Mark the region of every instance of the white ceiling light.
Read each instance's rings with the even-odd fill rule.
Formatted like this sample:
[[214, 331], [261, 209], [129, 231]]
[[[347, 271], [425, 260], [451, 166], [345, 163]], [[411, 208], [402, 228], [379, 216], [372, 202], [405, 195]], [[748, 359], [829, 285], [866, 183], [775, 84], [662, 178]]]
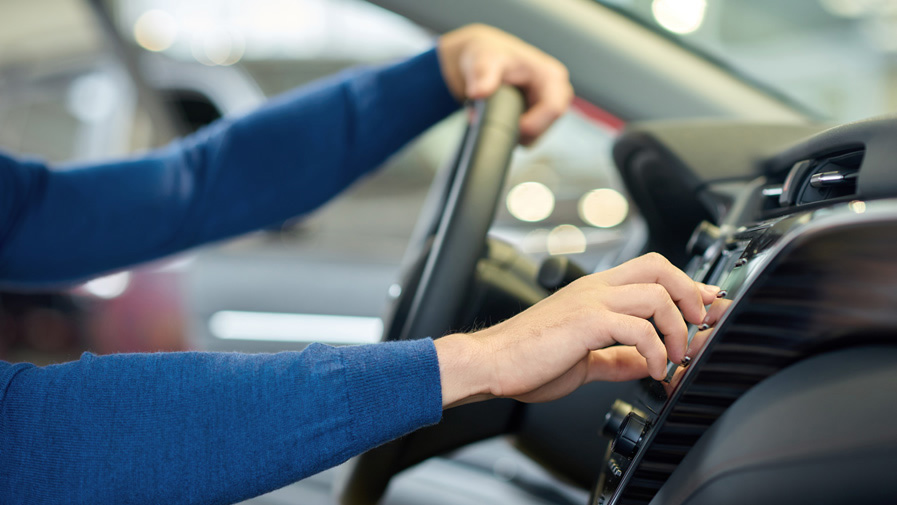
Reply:
[[142, 14], [137, 20], [134, 26], [134, 37], [136, 42], [142, 47], [150, 51], [163, 51], [169, 48], [175, 43], [178, 33], [177, 21], [173, 15], [161, 9], [151, 9]]
[[513, 187], [509, 192], [506, 199], [506, 204], [509, 211], [514, 217], [522, 221], [529, 222], [537, 222], [545, 219], [553, 212], [555, 204], [555, 197], [551, 190], [543, 184], [536, 182], [524, 182]]
[[570, 254], [575, 254], [585, 252], [587, 243], [586, 238], [582, 230], [575, 226], [569, 224], [565, 224], [557, 227], [550, 231], [547, 238], [547, 248], [549, 253], [553, 255]]
[[629, 205], [625, 197], [617, 191], [609, 188], [603, 188], [594, 190], [584, 195], [579, 201], [579, 214], [581, 219], [588, 224], [601, 228], [610, 228], [620, 224], [627, 218]]
[[651, 7], [652, 13], [657, 22], [664, 28], [672, 32], [679, 34], [687, 34], [696, 31], [703, 23], [707, 7], [706, 0], [653, 0]]

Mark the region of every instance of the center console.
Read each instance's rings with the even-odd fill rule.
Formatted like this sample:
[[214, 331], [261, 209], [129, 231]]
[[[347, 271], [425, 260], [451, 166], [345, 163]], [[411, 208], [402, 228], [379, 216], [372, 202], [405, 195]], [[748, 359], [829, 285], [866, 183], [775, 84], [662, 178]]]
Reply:
[[[648, 208], [647, 222], [656, 229], [677, 216], [651, 215], [651, 209], [676, 208], [676, 203], [662, 198], [687, 198], [699, 204], [683, 211], [688, 219], [699, 220], [690, 237], [672, 239], [656, 249], [681, 247], [685, 271], [696, 280], [722, 287], [728, 308], [722, 318], [702, 335], [703, 346], [685, 369], [670, 363], [670, 384], [645, 380], [635, 395], [618, 400], [606, 415], [603, 431], [611, 439], [591, 501], [593, 505], [685, 503], [660, 492], [695, 445], [730, 407], [759, 383], [808, 358], [847, 347], [889, 343], [897, 327], [897, 198], [897, 150], [890, 139], [897, 138], [897, 118], [892, 117], [846, 125], [818, 133], [767, 154], [742, 157], [751, 160], [741, 176], [709, 181], [699, 175], [703, 169], [686, 166], [696, 158], [670, 142], [669, 135], [649, 129], [635, 130], [622, 138], [615, 153], [622, 173], [641, 208]], [[687, 172], [681, 179], [684, 195], [638, 194], [652, 178]], [[689, 326], [691, 339], [700, 329]], [[695, 489], [703, 484], [693, 479]]]

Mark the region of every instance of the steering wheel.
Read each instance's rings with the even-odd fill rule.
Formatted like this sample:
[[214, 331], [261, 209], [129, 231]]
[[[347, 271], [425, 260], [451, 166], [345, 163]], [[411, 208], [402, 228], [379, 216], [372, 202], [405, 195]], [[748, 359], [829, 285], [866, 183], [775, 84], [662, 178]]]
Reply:
[[[521, 91], [504, 85], [488, 99], [476, 101], [469, 106], [468, 125], [443, 184], [435, 195], [436, 219], [417, 227], [423, 231], [418, 248], [405, 259], [402, 290], [387, 315], [383, 340], [398, 340], [440, 336], [452, 329], [464, 304], [478, 262], [486, 253], [486, 235], [494, 216], [514, 148], [518, 142], [518, 123], [525, 106]], [[408, 437], [383, 445], [353, 459], [344, 480], [336, 486], [341, 505], [376, 504], [385, 491], [392, 475], [436, 453], [443, 452], [502, 431], [506, 426], [495, 422], [507, 417], [512, 404], [492, 401], [486, 409], [502, 411], [491, 414], [459, 407], [446, 412], [442, 422], [435, 427], [442, 435], [425, 429], [422, 437]], [[464, 432], [453, 436], [452, 431]]]

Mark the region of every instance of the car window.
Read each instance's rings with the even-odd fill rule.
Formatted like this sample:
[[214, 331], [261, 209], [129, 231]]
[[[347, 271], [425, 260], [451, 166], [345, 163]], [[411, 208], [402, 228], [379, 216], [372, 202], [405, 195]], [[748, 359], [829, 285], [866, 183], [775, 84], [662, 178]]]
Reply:
[[897, 19], [894, 15], [894, 3], [887, 0], [792, 0], [785, 2], [774, 0], [598, 0], [628, 14], [676, 40], [707, 55], [732, 70], [756, 82], [763, 83], [823, 116], [840, 121], [855, 120], [896, 110], [894, 56], [897, 48]]

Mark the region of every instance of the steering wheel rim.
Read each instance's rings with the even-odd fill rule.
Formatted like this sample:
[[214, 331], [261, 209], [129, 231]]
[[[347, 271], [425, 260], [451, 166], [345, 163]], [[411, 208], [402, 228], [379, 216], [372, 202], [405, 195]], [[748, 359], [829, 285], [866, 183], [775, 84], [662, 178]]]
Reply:
[[447, 186], [441, 197], [442, 209], [434, 228], [424, 239], [420, 256], [402, 267], [410, 273], [403, 282], [402, 291], [387, 315], [383, 340], [407, 340], [430, 336], [436, 338], [451, 329], [463, 301], [463, 293], [468, 289], [470, 278], [485, 249], [487, 232], [493, 220], [514, 148], [518, 142], [518, 122], [524, 108], [523, 95], [515, 88], [503, 86], [488, 99], [475, 101], [470, 105], [468, 126], [457, 151], [446, 182]]
[[[435, 226], [429, 224], [422, 248], [404, 267], [408, 273], [401, 293], [387, 314], [384, 340], [402, 340], [430, 336], [437, 338], [452, 329], [479, 261], [485, 252], [487, 232], [493, 220], [510, 163], [512, 153], [518, 142], [518, 121], [526, 106], [519, 89], [503, 86], [488, 99], [475, 101], [470, 105], [468, 126], [457, 151], [446, 182], [447, 187], [440, 197], [443, 203], [441, 216]], [[337, 487], [341, 505], [375, 504], [379, 501], [392, 475], [387, 469], [395, 468], [396, 461], [409, 460], [406, 445], [386, 444], [355, 458], [342, 482]]]

